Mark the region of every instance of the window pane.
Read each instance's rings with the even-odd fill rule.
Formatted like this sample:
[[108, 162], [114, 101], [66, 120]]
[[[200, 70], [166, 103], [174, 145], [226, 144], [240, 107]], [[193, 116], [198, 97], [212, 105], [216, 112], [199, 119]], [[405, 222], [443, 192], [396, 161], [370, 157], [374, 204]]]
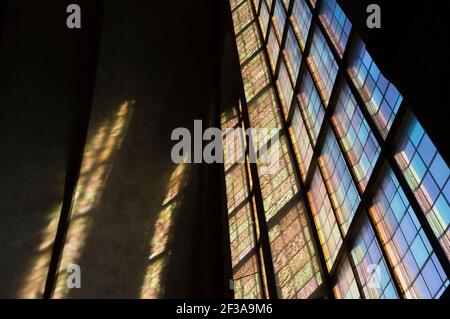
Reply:
[[[258, 254], [256, 248], [256, 241], [253, 223], [254, 223], [254, 217], [251, 205], [251, 197], [249, 197], [249, 190], [247, 180], [247, 172], [245, 163], [234, 163], [225, 167], [225, 180], [227, 203], [230, 244], [233, 273], [233, 278], [235, 289], [235, 297], [245, 299], [262, 298], [262, 289], [258, 264]], [[228, 129], [235, 128], [239, 128], [237, 112], [234, 109], [221, 115], [221, 124], [223, 135]], [[242, 154], [244, 151], [244, 143], [240, 138], [226, 140], [232, 144], [228, 148], [224, 148], [224, 157], [227, 158], [229, 150], [237, 150]], [[241, 137], [242, 134], [235, 134]]]
[[258, 27], [256, 23], [252, 22], [251, 26], [246, 29], [238, 36], [236, 40], [237, 44], [239, 57], [241, 65], [249, 58], [260, 48], [261, 44], [258, 33]]
[[312, 14], [305, 0], [296, 0], [294, 4], [292, 15], [292, 23], [295, 31], [300, 42], [300, 45], [303, 51], [305, 48], [308, 34], [311, 24], [312, 18]]
[[249, 117], [250, 122], [253, 129], [252, 133], [253, 140], [258, 150], [262, 145], [266, 145], [273, 136], [275, 132], [282, 128], [282, 121], [279, 113], [274, 90], [271, 88], [255, 99], [248, 105]]
[[305, 181], [306, 175], [309, 169], [313, 154], [313, 150], [302, 118], [299, 110], [296, 106], [294, 112], [291, 129], [291, 133], [293, 140], [294, 147], [297, 159], [298, 160], [303, 181]]
[[312, 75], [318, 87], [319, 93], [323, 100], [325, 106], [328, 106], [330, 96], [337, 74], [338, 66], [326, 41], [320, 30], [315, 29], [310, 54], [307, 60], [312, 72]]
[[395, 157], [409, 185], [421, 207], [434, 233], [437, 237], [448, 258], [450, 259], [450, 231], [449, 227], [450, 219], [450, 196], [449, 185], [450, 169], [415, 117], [410, 115], [398, 144]]
[[270, 81], [269, 74], [269, 70], [266, 62], [264, 57], [264, 53], [262, 52], [257, 55], [245, 65], [242, 69], [242, 74], [244, 86], [245, 94], [248, 102], [264, 88], [268, 85]]
[[385, 250], [389, 258], [389, 262], [395, 273], [400, 286], [405, 297], [422, 299], [439, 298], [447, 287], [449, 282], [426, 236], [417, 219], [413, 210], [392, 170], [388, 169], [384, 179], [372, 202], [370, 213]]
[[286, 138], [283, 134], [267, 151], [267, 152], [259, 156], [257, 163], [265, 212], [267, 223], [297, 194], [298, 188], [294, 173]]
[[249, 0], [246, 0], [246, 2], [237, 8], [232, 14], [233, 21], [234, 25], [235, 34], [237, 34], [244, 28], [252, 21], [254, 17], [252, 11], [251, 5]]
[[375, 237], [374, 233], [367, 217], [364, 217], [364, 220], [357, 236], [351, 252], [352, 257], [355, 264], [365, 297], [368, 299], [397, 299], [398, 295], [389, 272], [381, 250]]
[[363, 41], [357, 41], [353, 47], [350, 62], [350, 67], [348, 71], [354, 84], [358, 90], [360, 95], [380, 132], [385, 139], [389, 132], [395, 117], [402, 102], [403, 98], [393, 84], [388, 81], [383, 75], [378, 68], [367, 51]]
[[269, 21], [270, 18], [269, 11], [267, 6], [264, 1], [261, 5], [261, 9], [259, 19], [261, 26], [262, 31], [264, 38], [266, 38]]
[[275, 72], [280, 50], [280, 47], [274, 31], [272, 26], [271, 28], [267, 45], [268, 49], [268, 53], [270, 62], [272, 69], [273, 72]]
[[280, 97], [282, 104], [284, 114], [286, 119], [288, 118], [289, 112], [292, 102], [293, 94], [293, 90], [292, 85], [290, 81], [289, 75], [283, 59], [281, 59], [281, 61], [278, 79], [277, 81], [277, 85], [280, 92]]
[[304, 202], [300, 202], [282, 216], [275, 216], [268, 226], [270, 242], [277, 287], [280, 298], [298, 298], [305, 299], [315, 292], [323, 281], [320, 272], [318, 256], [311, 239], [311, 235], [307, 223]]
[[324, 0], [322, 7], [320, 11], [319, 17], [325, 29], [333, 44], [341, 58], [342, 58], [347, 44], [351, 28], [351, 24], [349, 20], [348, 20], [340, 6], [337, 4], [336, 0]]
[[302, 74], [300, 81], [301, 81], [298, 97], [299, 104], [307, 127], [311, 137], [314, 145], [316, 144], [317, 140], [323, 121], [325, 112], [318, 93], [308, 70], [305, 69]]
[[282, 38], [286, 20], [286, 12], [284, 8], [283, 7], [281, 0], [274, 0], [276, 1], [274, 14], [273, 17], [275, 32], [277, 36], [280, 43]]
[[292, 83], [296, 83], [302, 59], [302, 55], [294, 32], [291, 26], [289, 25], [285, 46], [284, 50], [286, 59], [286, 65], [290, 75]]
[[361, 111], [348, 85], [345, 83], [340, 91], [336, 108], [335, 113], [332, 117], [332, 122], [337, 132], [338, 137], [348, 159], [351, 164], [351, 168], [359, 184], [358, 185], [361, 191], [364, 191], [370, 178], [380, 154], [381, 149], [377, 141]]
[[328, 196], [322, 177], [319, 170], [316, 170], [308, 194], [309, 200], [313, 214], [315, 223], [324, 254], [325, 260], [329, 271], [332, 269], [338, 253], [342, 245], [342, 239], [329, 197]]
[[336, 283], [333, 289], [336, 297], [336, 299], [360, 299], [360, 294], [356, 282], [350, 263], [347, 257], [346, 257], [344, 262], [342, 266], [339, 270], [337, 274], [337, 278]]
[[360, 198], [337, 142], [331, 129], [328, 129], [323, 149], [319, 159], [320, 166], [324, 176], [325, 182], [328, 187], [331, 200], [335, 209], [339, 224], [340, 225], [344, 235], [346, 235], [360, 202]]

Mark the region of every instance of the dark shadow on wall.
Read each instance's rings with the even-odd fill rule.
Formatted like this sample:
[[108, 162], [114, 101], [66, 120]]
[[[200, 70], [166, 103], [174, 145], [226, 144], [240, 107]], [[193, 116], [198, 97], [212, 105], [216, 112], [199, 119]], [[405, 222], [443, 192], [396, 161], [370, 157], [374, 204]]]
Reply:
[[[179, 165], [172, 162], [170, 155], [174, 143], [169, 139], [174, 128], [187, 127], [193, 132], [194, 119], [203, 119], [206, 124], [215, 111], [218, 58], [215, 39], [217, 24], [213, 17], [218, 14], [215, 4], [208, 0], [192, 3], [181, 1], [177, 3], [136, 0], [119, 3], [105, 2], [103, 33], [95, 95], [87, 145], [92, 141], [104, 121], [115, 117], [118, 107], [124, 103], [133, 101], [130, 116], [123, 131], [123, 138], [109, 158], [107, 173], [99, 176], [104, 186], [96, 187], [95, 200], [87, 206], [81, 205], [80, 214], [72, 217], [62, 259], [54, 298], [148, 298], [165, 297], [220, 296], [223, 290], [223, 267], [221, 238], [216, 229], [221, 229], [219, 193], [214, 190], [222, 181], [212, 175], [207, 186], [202, 176], [207, 165]], [[62, 288], [65, 283], [65, 265], [74, 262], [81, 266], [83, 288], [66, 291]], [[99, 164], [98, 157], [102, 152], [93, 152], [93, 161]], [[198, 269], [208, 269], [207, 276]], [[208, 217], [217, 219], [212, 225]], [[88, 186], [82, 192], [91, 193]], [[79, 222], [81, 216], [86, 222]]]
[[16, 0], [5, 2], [5, 18], [0, 51], [0, 95], [2, 99], [0, 113], [0, 127], [1, 145], [0, 168], [2, 175], [0, 182], [0, 239], [3, 245], [0, 257], [0, 296], [4, 298], [15, 298], [19, 297], [38, 298], [42, 297], [65, 186], [67, 169], [70, 165], [73, 140], [90, 104], [95, 76], [96, 54], [95, 45], [98, 41], [98, 34], [91, 32], [90, 26], [95, 26], [95, 8], [98, 1], [80, 1], [84, 4], [86, 28], [76, 33], [68, 31], [65, 21], [67, 1], [48, 1], [42, 2]]

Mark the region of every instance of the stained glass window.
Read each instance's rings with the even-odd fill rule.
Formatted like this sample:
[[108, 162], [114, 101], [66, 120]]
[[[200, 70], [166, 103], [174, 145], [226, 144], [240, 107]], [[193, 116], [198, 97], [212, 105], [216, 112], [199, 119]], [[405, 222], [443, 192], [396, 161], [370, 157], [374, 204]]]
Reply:
[[279, 41], [280, 43], [281, 41], [286, 20], [286, 12], [284, 8], [283, 7], [281, 0], [274, 0], [276, 1], [273, 21], [274, 21], [275, 32]]
[[272, 137], [273, 130], [279, 130], [282, 126], [282, 121], [279, 113], [274, 90], [270, 88], [257, 98], [252, 101], [248, 106], [250, 123], [254, 131], [253, 138], [258, 150], [260, 145], [266, 145]]
[[262, 52], [258, 54], [251, 60], [242, 68], [242, 74], [244, 86], [245, 93], [247, 100], [250, 100], [269, 84], [270, 80], [269, 73], [270, 71], [265, 60], [264, 53]]
[[[442, 251], [450, 258], [450, 169], [415, 117], [407, 110], [399, 112], [403, 98], [395, 86], [384, 77], [349, 21], [337, 0], [230, 0], [232, 16], [243, 86], [238, 90], [242, 103], [230, 112], [222, 113], [222, 129], [234, 128], [223, 148], [224, 154], [232, 158], [224, 166], [235, 298], [293, 298], [330, 297], [330, 290], [336, 299], [353, 299], [440, 298], [449, 286], [448, 267]], [[435, 240], [421, 222], [428, 222], [442, 247], [434, 246]], [[394, 118], [402, 116], [398, 123], [393, 128]], [[254, 160], [256, 154], [255, 168], [250, 162]], [[244, 132], [248, 134], [248, 147]], [[412, 206], [408, 199], [415, 200]]]
[[315, 146], [323, 121], [325, 112], [321, 102], [320, 97], [318, 93], [311, 77], [308, 70], [305, 69], [301, 77], [301, 82], [298, 97], [299, 104], [307, 127], [313, 143]]
[[332, 117], [332, 122], [336, 130], [339, 139], [348, 159], [351, 164], [351, 168], [359, 184], [358, 185], [361, 191], [364, 191], [380, 155], [381, 149], [377, 141], [361, 111], [347, 84], [344, 83], [340, 91], [336, 108], [335, 113]]
[[327, 185], [331, 200], [335, 209], [339, 224], [345, 236], [360, 202], [360, 198], [357, 191], [336, 140], [332, 131], [328, 129], [323, 149], [319, 159], [320, 166], [323, 172], [326, 185]]
[[321, 11], [319, 17], [324, 27], [334, 46], [341, 58], [342, 58], [347, 44], [351, 28], [351, 24], [349, 20], [348, 20], [340, 6], [337, 4], [336, 0], [323, 0]]
[[287, 115], [288, 116], [292, 101], [293, 95], [293, 89], [290, 81], [288, 72], [283, 60], [281, 60], [281, 62], [278, 80], [277, 82], [279, 89], [281, 93], [280, 95], [282, 103], [284, 114], [287, 119]]
[[326, 41], [319, 29], [315, 29], [310, 54], [307, 60], [312, 72], [312, 75], [318, 87], [319, 93], [323, 100], [325, 106], [328, 106], [329, 100], [333, 86], [337, 76], [338, 66]]
[[279, 55], [280, 49], [280, 47], [274, 31], [272, 26], [269, 36], [267, 45], [268, 49], [268, 54], [270, 62], [272, 69], [273, 73], [275, 71]]
[[[225, 183], [230, 240], [230, 244], [233, 273], [233, 278], [235, 289], [235, 296], [238, 298], [262, 298], [262, 288], [258, 264], [258, 255], [256, 251], [256, 242], [254, 226], [254, 215], [252, 210], [251, 201], [247, 179], [247, 172], [245, 163], [234, 163], [226, 167], [225, 174]], [[223, 134], [227, 134], [227, 130], [233, 128], [239, 128], [237, 112], [233, 108], [230, 112], [224, 113], [221, 120], [222, 130]], [[229, 149], [240, 149], [243, 154], [244, 148], [244, 143], [234, 139], [229, 141], [232, 145], [224, 149], [224, 153]]]
[[297, 159], [299, 163], [301, 173], [304, 181], [308, 172], [311, 162], [313, 154], [313, 150], [302, 118], [299, 109], [295, 108], [292, 122], [291, 131], [295, 151]]
[[257, 263], [258, 263], [257, 257], [258, 256], [254, 255], [241, 263], [238, 267], [234, 269], [234, 275], [233, 279], [234, 283], [234, 293], [236, 299], [260, 299], [263, 297], [262, 292], [262, 286], [258, 269]]
[[286, 65], [290, 75], [292, 83], [296, 83], [300, 66], [302, 59], [302, 55], [293, 29], [289, 26], [285, 45], [284, 52], [286, 59]]
[[411, 114], [406, 124], [404, 133], [401, 135], [395, 157], [407, 181], [409, 186], [413, 192], [433, 231], [439, 240], [448, 258], [450, 259], [450, 232], [449, 228], [450, 220], [450, 171], [448, 166], [416, 118]]
[[314, 217], [315, 223], [323, 250], [326, 263], [329, 271], [333, 266], [342, 243], [342, 239], [329, 197], [328, 196], [322, 177], [318, 169], [316, 170], [308, 193], [308, 197]]
[[240, 6], [232, 13], [234, 25], [235, 34], [237, 34], [250, 23], [253, 19], [253, 15], [250, 2], [249, 0], [246, 0], [246, 2]]
[[351, 254], [357, 270], [364, 294], [367, 299], [397, 299], [398, 297], [395, 286], [386, 264], [380, 247], [376, 239], [375, 234], [366, 216], [364, 218], [361, 229], [356, 238], [351, 250]]
[[312, 18], [312, 14], [305, 0], [296, 0], [294, 4], [293, 11], [291, 19], [292, 21], [293, 27], [298, 37], [302, 50], [304, 50], [306, 43], [308, 34], [310, 29]]
[[412, 298], [427, 299], [440, 297], [448, 285], [449, 281], [432, 248], [408, 200], [392, 170], [389, 168], [373, 200], [370, 212], [383, 246], [389, 257], [390, 264], [393, 269], [403, 293], [406, 298]]
[[396, 115], [403, 99], [396, 87], [385, 78], [367, 51], [365, 46], [361, 41], [357, 41], [354, 45], [350, 63], [350, 67], [348, 71], [352, 80], [364, 102], [367, 109], [371, 115], [382, 136], [386, 138], [391, 128]]
[[261, 5], [261, 12], [259, 18], [259, 19], [261, 26], [261, 30], [264, 37], [265, 38], [266, 37], [270, 18], [269, 11], [267, 6], [264, 1]]
[[318, 257], [312, 241], [305, 214], [306, 214], [304, 204], [300, 202], [287, 212], [273, 218], [269, 225], [269, 236], [271, 245], [273, 262], [278, 290], [281, 298], [298, 298], [307, 299], [321, 285], [323, 280], [320, 271]]
[[337, 278], [336, 283], [333, 290], [337, 299], [360, 299], [360, 294], [357, 285], [356, 280], [349, 261], [347, 257], [339, 270], [337, 274]]
[[258, 27], [256, 22], [252, 22], [252, 24], [239, 35], [236, 40], [237, 42], [239, 57], [241, 65], [246, 62], [248, 58], [250, 58], [259, 49], [261, 45], [258, 33]]
[[262, 197], [265, 210], [266, 219], [268, 222], [298, 193], [298, 188], [294, 173], [291, 159], [289, 153], [286, 137], [282, 135], [279, 140], [268, 149], [267, 153], [259, 157], [257, 162], [258, 166], [258, 172], [260, 180]]

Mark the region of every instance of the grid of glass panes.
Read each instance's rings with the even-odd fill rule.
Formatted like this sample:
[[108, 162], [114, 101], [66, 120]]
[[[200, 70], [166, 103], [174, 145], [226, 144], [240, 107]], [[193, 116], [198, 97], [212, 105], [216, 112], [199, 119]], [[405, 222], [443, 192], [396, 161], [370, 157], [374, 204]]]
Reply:
[[261, 6], [259, 18], [260, 23], [262, 32], [264, 38], [266, 38], [267, 34], [268, 25], [269, 25], [270, 16], [269, 12], [270, 10], [264, 0], [261, 4]]
[[335, 209], [337, 219], [344, 235], [346, 235], [360, 202], [360, 198], [344, 159], [337, 142], [332, 131], [328, 129], [321, 155], [319, 157], [319, 161], [333, 206]]
[[261, 44], [258, 36], [258, 27], [256, 23], [252, 22], [250, 26], [246, 28], [246, 29], [237, 36], [237, 40], [239, 56], [240, 61], [241, 65], [247, 61], [261, 46]]
[[394, 119], [403, 100], [403, 99], [396, 87], [385, 78], [371, 57], [362, 41], [357, 41], [352, 47], [350, 66], [348, 72], [361, 97], [364, 102], [367, 109], [371, 115], [383, 138], [386, 138], [392, 126]]
[[388, 168], [381, 184], [373, 199], [370, 214], [377, 230], [380, 235], [382, 244], [387, 253], [390, 265], [393, 269], [405, 298], [434, 298], [439, 297], [450, 283], [435, 254], [405, 194], [392, 170]]
[[289, 24], [284, 51], [285, 59], [286, 61], [286, 65], [290, 75], [292, 83], [296, 82], [302, 59], [302, 55], [294, 32], [291, 26]]
[[448, 258], [450, 259], [450, 231], [449, 227], [450, 221], [450, 171], [448, 166], [439, 153], [431, 140], [415, 117], [410, 115], [406, 124], [406, 134], [402, 135], [399, 141], [395, 157], [406, 179], [430, 225], [434, 233], [439, 240]]
[[278, 77], [277, 81], [277, 85], [280, 92], [280, 96], [283, 109], [286, 119], [288, 116], [289, 112], [292, 101], [293, 95], [293, 90], [292, 85], [289, 78], [289, 74], [285, 65], [284, 60], [280, 60], [280, 68]]
[[[297, 198], [300, 187], [288, 175], [294, 176], [298, 173], [308, 200], [303, 203], [310, 208], [311, 218], [325, 262], [324, 266], [331, 274], [332, 287], [336, 298], [439, 298], [449, 284], [446, 272], [438, 259], [415, 214], [394, 174], [388, 169], [384, 180], [370, 183], [375, 169], [379, 175], [386, 156], [396, 156], [397, 163], [444, 250], [449, 249], [449, 176], [448, 167], [430, 141], [426, 134], [412, 133], [413, 129], [400, 136], [397, 154], [381, 154], [387, 137], [403, 100], [396, 87], [384, 77], [356, 34], [349, 39], [351, 24], [335, 0], [262, 0], [253, 2], [262, 37], [270, 36], [265, 41], [268, 62], [263, 67], [262, 54], [257, 70], [241, 68], [247, 102], [269, 87], [274, 86], [279, 114], [289, 131], [274, 147], [281, 151], [281, 167], [275, 164], [275, 176], [265, 177], [259, 172], [267, 221], [277, 220], [279, 214]], [[284, 284], [280, 285], [280, 273], [275, 270], [278, 293], [281, 297], [303, 297], [295, 283], [287, 283], [295, 277], [293, 267], [284, 267]], [[380, 209], [379, 200], [394, 188], [387, 187], [386, 180], [397, 187], [394, 192], [395, 202], [389, 202], [384, 213]], [[249, 22], [242, 11], [240, 15], [236, 15], [235, 28], [246, 29]], [[406, 242], [401, 223], [415, 226], [410, 231], [415, 234], [411, 242]], [[283, 247], [275, 246], [271, 242], [272, 258], [282, 258]], [[338, 81], [338, 68], [345, 64], [341, 61], [349, 62], [349, 68], [342, 71]], [[354, 215], [359, 213], [364, 223], [352, 223]], [[398, 204], [398, 196], [406, 201], [404, 211]], [[351, 231], [348, 247], [342, 242]], [[292, 155], [299, 170], [292, 169]], [[364, 197], [368, 184], [372, 195]], [[409, 121], [407, 127], [415, 126], [414, 121]], [[256, 73], [252, 81], [249, 75]], [[261, 162], [258, 169], [266, 165]]]
[[310, 29], [312, 18], [312, 14], [307, 5], [306, 0], [296, 0], [293, 7], [293, 11], [291, 17], [292, 25], [296, 33], [300, 43], [302, 50], [306, 49], [305, 48], [307, 37]]
[[377, 141], [361, 111], [347, 84], [343, 83], [339, 94], [336, 108], [331, 120], [336, 130], [338, 137], [347, 157], [351, 164], [351, 168], [357, 181], [361, 192], [364, 192], [380, 155], [381, 149]]
[[335, 284], [333, 288], [335, 295], [337, 299], [360, 299], [360, 294], [356, 282], [356, 280], [349, 261], [347, 257], [337, 274], [337, 279]]
[[269, 59], [272, 70], [275, 71], [278, 60], [280, 50], [280, 46], [276, 37], [273, 27], [271, 27], [270, 33], [268, 39], [268, 44], [267, 44]]
[[[260, 47], [251, 49], [255, 52], [241, 64], [241, 71], [247, 108], [240, 108], [241, 112], [247, 113], [252, 130], [244, 133], [250, 134], [253, 148], [257, 153], [257, 172], [264, 212], [264, 221], [269, 232], [269, 243], [275, 275], [275, 282], [278, 296], [284, 298], [308, 298], [323, 286], [323, 280], [318, 250], [313, 242], [312, 229], [307, 221], [305, 204], [299, 197], [299, 186], [294, 170], [293, 158], [289, 148], [289, 137], [282, 127], [282, 107], [286, 109], [286, 117], [289, 111], [290, 102], [293, 98], [293, 89], [287, 68], [282, 69], [275, 83], [271, 80], [269, 64], [273, 61], [273, 69], [279, 63], [275, 57], [279, 55], [279, 40], [275, 35], [272, 23], [281, 23], [273, 19], [268, 27], [270, 35], [267, 45], [267, 60], [264, 51], [258, 53]], [[238, 14], [232, 13], [239, 31], [236, 37], [238, 55], [247, 57], [250, 43], [262, 44], [259, 34], [248, 31], [248, 26], [241, 28], [241, 16], [248, 16], [243, 11]], [[248, 245], [249, 241], [245, 236], [238, 237], [235, 229], [246, 234], [245, 217], [236, 221], [230, 219], [230, 235], [232, 260], [241, 255], [239, 247]], [[235, 296], [241, 298], [251, 298], [259, 296], [255, 293], [255, 284], [250, 281], [242, 283], [235, 279]], [[228, 181], [226, 185], [227, 193], [236, 194], [233, 182]], [[225, 165], [225, 169], [244, 167], [240, 164]], [[238, 264], [250, 271], [257, 268], [248, 266], [242, 261]], [[252, 19], [247, 25], [252, 25], [259, 20], [250, 12]], [[241, 276], [242, 270], [233, 270], [233, 277]], [[243, 204], [238, 208], [245, 209], [249, 208], [258, 209], [254, 206], [249, 206]], [[249, 168], [245, 172], [248, 179], [253, 181]], [[272, 1], [261, 1], [261, 9]], [[273, 132], [281, 138], [272, 141]], [[260, 273], [256, 272], [248, 275], [250, 279]], [[239, 198], [245, 197], [245, 193], [239, 192]], [[243, 239], [242, 243], [236, 241], [236, 237]], [[290, 91], [285, 89], [289, 83]], [[239, 10], [243, 4], [234, 9]], [[259, 16], [260, 22], [265, 18]], [[277, 89], [281, 90], [277, 96]], [[252, 261], [247, 258], [245, 262]]]
[[377, 241], [373, 230], [367, 217], [364, 217], [360, 231], [351, 249], [351, 255], [356, 267], [359, 278], [361, 281], [363, 292], [367, 299], [397, 299], [398, 295], [396, 289], [379, 245]]
[[325, 106], [328, 106], [329, 101], [334, 84], [337, 76], [338, 66], [334, 58], [331, 50], [326, 41], [324, 36], [319, 29], [315, 28], [309, 55], [307, 60], [313, 77], [317, 85], [320, 96], [321, 96]]
[[300, 82], [300, 88], [297, 96], [298, 98], [300, 108], [313, 143], [315, 145], [317, 141], [320, 130], [321, 129], [325, 113], [320, 97], [312, 79], [308, 70], [304, 69]]
[[282, 42], [281, 41], [286, 20], [286, 12], [281, 1], [282, 0], [273, 0], [276, 2], [274, 11], [273, 18], [275, 32], [280, 42]]
[[299, 165], [303, 181], [305, 181], [312, 159], [313, 155], [313, 148], [311, 144], [310, 140], [299, 109], [295, 106], [292, 122], [290, 129], [294, 148], [295, 152]]
[[319, 17], [334, 46], [341, 58], [343, 57], [344, 51], [346, 47], [350, 33], [351, 28], [351, 24], [349, 20], [348, 20], [340, 6], [337, 4], [336, 0], [322, 0], [322, 8], [320, 12]]
[[308, 194], [309, 199], [319, 237], [324, 253], [326, 263], [329, 270], [333, 268], [336, 259], [340, 248], [342, 244], [342, 237], [340, 233], [334, 212], [321, 175], [319, 170], [316, 170]]
[[[258, 255], [256, 252], [256, 238], [254, 228], [254, 217], [252, 205], [252, 198], [249, 191], [249, 186], [247, 182], [246, 164], [237, 160], [227, 164], [225, 170], [225, 182], [230, 240], [231, 256], [233, 271], [233, 280], [235, 288], [235, 296], [238, 298], [263, 298], [261, 278], [258, 264]], [[224, 158], [233, 158], [234, 154], [227, 154], [237, 152], [243, 155], [244, 149], [244, 142], [242, 135], [238, 114], [235, 108], [227, 112], [223, 113], [221, 119], [221, 127], [224, 139], [228, 140], [230, 145], [224, 149]], [[231, 137], [228, 135], [236, 135]]]

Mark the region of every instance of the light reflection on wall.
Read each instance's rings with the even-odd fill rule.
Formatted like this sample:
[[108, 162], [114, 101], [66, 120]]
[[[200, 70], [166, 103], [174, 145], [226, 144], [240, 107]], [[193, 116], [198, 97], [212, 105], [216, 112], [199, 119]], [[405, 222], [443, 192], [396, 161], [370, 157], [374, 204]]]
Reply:
[[58, 205], [48, 217], [47, 226], [42, 233], [40, 243], [37, 251], [37, 255], [32, 262], [32, 265], [28, 272], [21, 289], [18, 294], [18, 299], [28, 299], [43, 298], [44, 290], [51, 257], [53, 244], [55, 237], [62, 205]]
[[92, 209], [96, 206], [100, 199], [113, 164], [111, 160], [113, 155], [119, 150], [131, 117], [135, 101], [127, 101], [120, 105], [117, 111], [111, 119], [105, 121], [90, 138], [85, 148], [81, 170], [74, 197], [72, 204], [70, 224], [59, 269], [58, 277], [54, 294], [54, 298], [63, 298], [68, 295], [69, 290], [66, 283], [68, 273], [66, 271], [67, 266], [76, 263], [80, 256], [85, 245], [86, 238], [89, 234], [92, 222]]
[[150, 299], [159, 298], [163, 297], [165, 290], [166, 269], [169, 262], [172, 251], [170, 246], [171, 240], [171, 236], [174, 223], [179, 208], [183, 200], [183, 191], [186, 185], [188, 178], [189, 167], [185, 162], [181, 162], [176, 168], [172, 174], [167, 188], [166, 195], [162, 203], [161, 210], [157, 217], [154, 228], [154, 234], [151, 239], [149, 247], [150, 249], [149, 262], [141, 291], [141, 298]]

